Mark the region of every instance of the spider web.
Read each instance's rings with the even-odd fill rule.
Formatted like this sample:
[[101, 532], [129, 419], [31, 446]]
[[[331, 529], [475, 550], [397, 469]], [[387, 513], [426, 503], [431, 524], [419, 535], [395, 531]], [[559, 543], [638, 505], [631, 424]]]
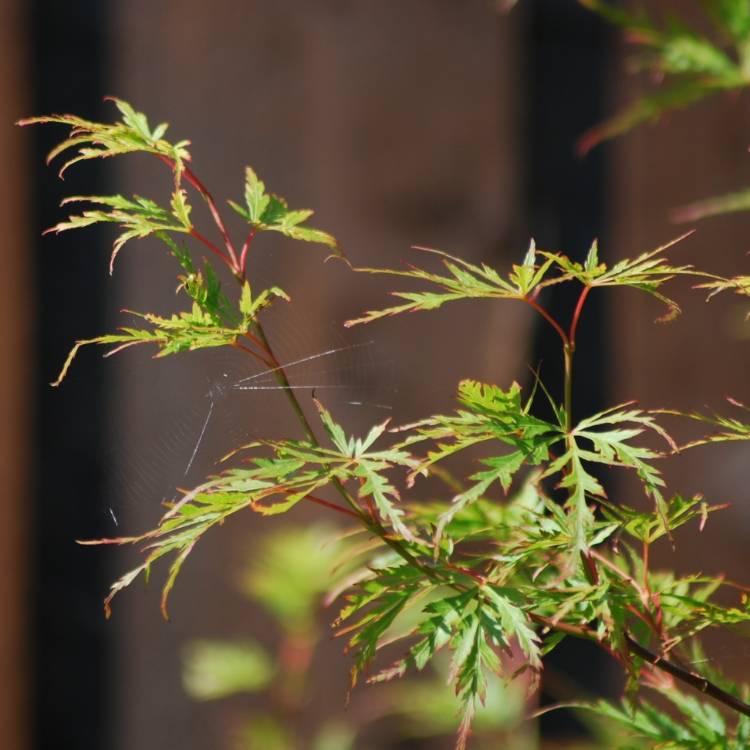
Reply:
[[[230, 451], [259, 437], [303, 437], [274, 371], [237, 350], [224, 349], [200, 351], [158, 361], [137, 354], [128, 361], [120, 354], [113, 380], [112, 408], [108, 415], [110, 440], [107, 465], [108, 489], [102, 510], [109, 530], [115, 533], [130, 515], [140, 515], [137, 507], [155, 508], [173, 499], [181, 488], [191, 488], [222, 468], [218, 461]], [[313, 397], [320, 399], [353, 431], [389, 416], [395, 392], [393, 365], [374, 340], [348, 340], [332, 327], [320, 337], [327, 343], [321, 348], [298, 330], [270, 333], [275, 352], [288, 378], [292, 389], [309, 417], [314, 418]]]

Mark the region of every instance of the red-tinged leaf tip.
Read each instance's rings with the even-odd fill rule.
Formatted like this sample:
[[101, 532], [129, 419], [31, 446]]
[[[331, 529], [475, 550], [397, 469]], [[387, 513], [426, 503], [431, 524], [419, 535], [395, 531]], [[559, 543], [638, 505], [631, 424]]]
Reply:
[[747, 410], [748, 408], [744, 403], [730, 396], [725, 396], [727, 402], [736, 407], [741, 408]]
[[115, 538], [105, 538], [81, 540], [75, 540], [75, 543], [84, 546], [113, 545], [123, 545], [132, 543], [140, 540], [140, 537], [117, 537]]
[[575, 151], [576, 155], [580, 158], [587, 156], [589, 152], [604, 140], [604, 135], [599, 129], [595, 128], [584, 133], [576, 142]]
[[699, 532], [703, 532], [708, 519], [708, 508], [707, 504], [703, 503], [701, 509], [701, 519], [699, 525]]
[[702, 215], [702, 211], [703, 207], [699, 204], [692, 204], [680, 207], [672, 210], [669, 215], [670, 221], [677, 224], [695, 221], [700, 219]]

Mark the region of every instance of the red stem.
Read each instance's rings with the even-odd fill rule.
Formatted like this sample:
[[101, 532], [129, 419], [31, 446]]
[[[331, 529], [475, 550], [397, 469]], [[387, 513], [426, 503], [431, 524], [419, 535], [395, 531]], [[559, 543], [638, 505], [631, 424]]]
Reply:
[[247, 236], [241, 250], [239, 265], [242, 273], [244, 275], [246, 270], [247, 256], [248, 250], [257, 231], [257, 227], [252, 227]]
[[576, 332], [583, 307], [591, 287], [589, 286], [584, 286], [577, 303], [572, 319], [568, 338], [571, 346], [575, 346]]
[[[186, 181], [201, 194], [208, 206], [213, 219], [222, 236], [228, 257], [222, 255], [225, 261], [230, 267], [234, 274], [240, 274], [240, 267], [235, 249], [220, 213], [211, 194], [203, 183], [189, 167], [183, 166], [183, 174]], [[166, 156], [160, 154], [159, 158], [174, 171], [176, 166], [173, 160]]]
[[630, 651], [653, 666], [668, 673], [702, 693], [711, 697], [730, 708], [745, 715], [750, 717], [750, 706], [706, 679], [697, 674], [690, 672], [675, 664], [651, 652], [626, 633], [625, 637], [626, 645]]
[[232, 263], [231, 259], [226, 254], [207, 238], [196, 229], [192, 228], [190, 231], [190, 235], [203, 244], [210, 250], [221, 258], [224, 263], [231, 267]]
[[308, 495], [304, 498], [315, 503], [328, 508], [347, 515], [361, 521], [359, 516], [353, 511], [338, 505], [334, 503], [315, 496]]
[[485, 585], [487, 583], [487, 579], [482, 575], [471, 570], [467, 568], [450, 563], [446, 563], [447, 567], [471, 578], [477, 582], [481, 585]]
[[239, 350], [243, 351], [257, 359], [263, 364], [267, 367], [272, 368], [274, 365], [263, 357], [263, 356], [248, 347], [245, 346], [236, 341], [230, 345]]
[[266, 347], [262, 341], [255, 336], [250, 331], [247, 331], [243, 334], [267, 355], [268, 359], [265, 363], [270, 367], [279, 367], [279, 362], [270, 350]]
[[562, 340], [564, 345], [567, 347], [569, 343], [567, 335], [559, 324], [536, 300], [529, 297], [523, 297], [522, 299], [533, 308], [551, 324]]
[[[640, 586], [636, 580], [610, 560], [594, 550], [589, 550], [590, 555], [617, 575], [634, 589], [638, 595], [644, 608], [644, 612], [640, 613], [635, 607], [627, 606], [630, 611], [641, 619], [654, 633], [657, 638], [662, 642], [666, 641], [666, 635], [664, 631], [661, 614], [661, 610], [648, 588], [647, 580], [645, 586]], [[657, 614], [656, 618], [651, 611], [651, 607], [655, 607]]]
[[579, 626], [562, 622], [537, 614], [529, 611], [528, 615], [531, 620], [540, 624], [551, 630], [556, 630], [567, 634], [571, 636], [593, 641], [614, 658], [622, 664], [624, 664], [623, 657], [615, 651], [605, 642], [600, 640], [595, 632], [583, 624]]
[[[629, 633], [625, 633], [625, 643], [629, 651], [653, 666], [666, 672], [682, 682], [709, 696], [737, 712], [750, 716], [750, 706], [719, 687], [707, 679], [655, 654], [635, 640]], [[594, 641], [614, 658], [623, 663], [622, 655], [613, 650], [609, 645], [598, 638], [596, 633], [585, 625], [578, 626], [555, 621], [549, 618], [529, 612], [530, 619], [550, 629], [566, 633], [572, 636]]]

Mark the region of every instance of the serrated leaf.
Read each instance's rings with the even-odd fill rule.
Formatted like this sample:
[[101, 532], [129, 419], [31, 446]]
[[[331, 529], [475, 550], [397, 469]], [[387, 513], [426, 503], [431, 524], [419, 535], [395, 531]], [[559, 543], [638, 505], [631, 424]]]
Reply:
[[663, 512], [639, 512], [621, 503], [615, 504], [602, 504], [606, 516], [617, 520], [619, 528], [624, 532], [631, 535], [640, 541], [651, 544], [694, 519], [700, 519], [701, 530], [709, 514], [724, 509], [727, 505], [710, 505], [701, 495], [685, 498], [677, 494], [664, 503]]
[[270, 196], [266, 194], [264, 184], [258, 177], [252, 168], [246, 166], [245, 193], [245, 203], [248, 211], [247, 216], [251, 223], [259, 223], [270, 201]]
[[121, 113], [122, 119], [118, 122], [109, 124], [90, 121], [74, 115], [65, 114], [26, 118], [18, 123], [23, 126], [32, 124], [55, 123], [70, 126], [70, 135], [50, 152], [47, 159], [48, 163], [62, 153], [70, 149], [76, 150], [76, 154], [65, 162], [60, 170], [60, 177], [71, 166], [77, 162], [99, 158], [105, 158], [125, 153], [142, 152], [150, 153], [172, 160], [178, 173], [183, 163], [190, 160], [190, 155], [187, 149], [189, 142], [184, 140], [173, 144], [163, 139], [167, 126], [164, 122], [151, 131], [145, 115], [136, 111], [131, 105], [120, 99], [109, 97]]
[[131, 346], [146, 344], [154, 344], [158, 350], [157, 357], [168, 356], [187, 351], [231, 345], [248, 330], [249, 321], [245, 320], [244, 324], [234, 328], [221, 325], [210, 312], [205, 311], [195, 302], [192, 310], [173, 315], [167, 318], [149, 313], [128, 312], [149, 324], [150, 328], [136, 328], [124, 326], [119, 329], [119, 333], [105, 335], [90, 339], [77, 341], [71, 350], [57, 378], [51, 385], [58, 386], [65, 377], [73, 360], [81, 347], [89, 345], [116, 345], [104, 356], [110, 356]]
[[[119, 544], [149, 542], [147, 561], [125, 582], [117, 582], [107, 602], [159, 558], [170, 553], [174, 556], [163, 591], [165, 613], [167, 596], [183, 563], [199, 539], [209, 530], [236, 512], [250, 508], [263, 515], [275, 515], [286, 512], [327, 485], [357, 481], [357, 495], [363, 499], [372, 498], [382, 520], [395, 529], [401, 539], [417, 541], [415, 534], [404, 522], [404, 510], [398, 507], [398, 494], [385, 473], [396, 467], [412, 468], [416, 461], [407, 453], [397, 449], [371, 450], [372, 444], [384, 431], [378, 427], [371, 431], [365, 440], [347, 437], [326, 410], [320, 405], [321, 415], [334, 447], [330, 449], [305, 440], [258, 441], [230, 455], [242, 455], [245, 461], [241, 467], [229, 469], [184, 495], [162, 518], [155, 528], [139, 536], [102, 541]], [[260, 450], [272, 455], [257, 455]]]
[[171, 203], [172, 212], [174, 216], [187, 231], [193, 228], [190, 219], [191, 206], [188, 204], [186, 191], [180, 188], [175, 191], [172, 196]]
[[136, 238], [140, 239], [153, 235], [168, 236], [168, 232], [189, 233], [191, 229], [189, 221], [189, 207], [184, 202], [184, 192], [178, 191], [173, 198], [172, 209], [182, 212], [182, 218], [170, 213], [151, 200], [137, 195], [131, 200], [121, 195], [105, 196], [74, 196], [64, 199], [63, 204], [83, 202], [106, 207], [110, 210], [86, 210], [80, 215], [71, 215], [67, 221], [60, 223], [45, 231], [59, 233], [68, 230], [82, 228], [97, 223], [115, 223], [123, 230], [114, 243], [110, 263], [110, 273], [112, 273], [115, 259], [123, 245], [128, 241]]
[[250, 316], [253, 308], [253, 300], [249, 282], [245, 279], [242, 289], [239, 305], [240, 311], [246, 316]]
[[245, 205], [242, 206], [233, 201], [228, 202], [231, 208], [258, 231], [273, 231], [278, 232], [292, 239], [322, 244], [338, 253], [338, 244], [335, 238], [326, 232], [303, 225], [315, 212], [308, 209], [290, 210], [285, 199], [270, 193], [266, 193], [265, 185], [251, 167], [246, 167], [245, 194]]
[[587, 287], [593, 288], [625, 286], [643, 291], [663, 303], [667, 308], [667, 312], [658, 319], [659, 323], [674, 319], [680, 312], [680, 307], [676, 302], [658, 291], [662, 285], [676, 276], [708, 276], [694, 270], [691, 265], [673, 266], [661, 255], [669, 248], [690, 236], [693, 232], [688, 232], [665, 244], [631, 259], [624, 259], [609, 267], [605, 264], [598, 262], [598, 245], [594, 244], [584, 264], [574, 262], [564, 255], [558, 254], [550, 257], [566, 276], [576, 280]]
[[506, 281], [497, 271], [485, 264], [478, 266], [439, 250], [421, 247], [413, 249], [439, 256], [448, 275], [435, 274], [412, 266], [410, 271], [362, 267], [353, 269], [360, 272], [404, 277], [434, 285], [441, 291], [411, 292], [390, 292], [394, 296], [408, 301], [403, 304], [379, 310], [367, 311], [362, 317], [345, 322], [347, 327], [402, 313], [436, 309], [448, 302], [464, 299], [522, 299], [560, 280], [546, 278], [547, 272], [552, 265], [554, 255], [549, 253], [541, 265], [532, 265], [537, 253], [533, 240], [523, 264], [514, 266]]

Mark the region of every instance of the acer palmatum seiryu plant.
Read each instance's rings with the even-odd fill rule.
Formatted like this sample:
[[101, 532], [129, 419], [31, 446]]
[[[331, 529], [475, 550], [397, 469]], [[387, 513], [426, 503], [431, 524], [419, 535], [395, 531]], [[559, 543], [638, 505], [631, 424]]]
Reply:
[[[84, 207], [49, 231], [59, 232], [104, 222], [119, 227], [111, 262], [129, 239], [154, 236], [175, 259], [186, 310], [169, 318], [143, 311], [116, 332], [76, 343], [55, 384], [60, 383], [82, 345], [105, 345], [110, 355], [136, 345], [151, 345], [160, 357], [211, 347], [234, 347], [274, 374], [299, 422], [300, 435], [284, 440], [270, 439], [239, 447], [225, 462], [226, 469], [173, 501], [154, 528], [137, 536], [95, 540], [89, 544], [136, 544], [145, 548], [143, 563], [114, 583], [104, 605], [109, 616], [112, 598], [163, 558], [168, 562], [161, 605], [166, 617], [168, 596], [183, 563], [206, 531], [244, 510], [270, 515], [291, 511], [299, 502], [316, 503], [322, 513], [335, 513], [370, 537], [373, 556], [338, 594], [342, 604], [333, 628], [345, 640], [352, 659], [352, 687], [366, 671], [368, 683], [389, 680], [426, 667], [439, 650], [450, 652], [449, 680], [460, 700], [457, 747], [465, 747], [476, 708], [492, 680], [510, 680], [524, 672], [531, 692], [544, 677], [544, 658], [564, 637], [590, 640], [620, 664], [627, 678], [627, 698], [620, 707], [603, 702], [585, 706], [622, 724], [630, 735], [653, 747], [742, 748], [750, 737], [750, 708], [745, 687], [689, 667], [700, 647], [697, 637], [706, 628], [743, 626], [750, 618], [745, 590], [717, 575], [682, 575], [651, 569], [651, 548], [688, 523], [697, 534], [718, 506], [668, 490], [658, 466], [669, 455], [711, 442], [749, 439], [750, 426], [739, 417], [652, 411], [624, 403], [574, 422], [572, 399], [577, 330], [589, 296], [617, 286], [653, 296], [664, 308], [662, 320], [674, 319], [681, 310], [663, 289], [674, 278], [684, 276], [717, 290], [734, 282], [668, 261], [667, 251], [684, 237], [610, 267], [601, 262], [594, 242], [583, 264], [531, 244], [522, 261], [505, 273], [423, 247], [435, 270], [411, 266], [404, 270], [353, 267], [353, 271], [391, 275], [404, 282], [422, 282], [421, 290], [395, 290], [398, 305], [365, 312], [353, 325], [471, 298], [530, 305], [557, 333], [564, 365], [563, 402], [557, 402], [539, 376], [526, 394], [516, 382], [507, 386], [466, 380], [458, 384], [457, 410], [394, 428], [386, 420], [362, 436], [351, 436], [319, 400], [316, 420], [308, 420], [261, 322], [286, 295], [281, 288], [258, 289], [247, 276], [248, 259], [262, 232], [277, 231], [291, 239], [319, 244], [340, 256], [334, 237], [308, 225], [312, 210], [293, 210], [246, 167], [243, 201], [228, 203], [249, 225], [241, 245], [229, 235], [220, 208], [191, 165], [188, 143], [165, 141], [166, 124], [152, 129], [144, 115], [114, 98], [122, 119], [109, 125], [67, 115], [29, 118], [20, 124], [57, 123], [71, 130], [49, 156], [70, 155], [62, 170], [79, 161], [142, 151], [162, 161], [174, 181], [168, 207], [141, 196], [78, 196], [66, 199]], [[650, 505], [646, 512], [607, 495], [599, 477], [602, 466], [635, 474]], [[576, 285], [580, 294], [570, 321], [556, 320], [544, 306], [544, 289], [561, 283]], [[711, 434], [679, 447], [661, 424], [664, 413], [709, 425]], [[475, 474], [456, 479], [444, 465], [448, 458], [474, 447], [484, 452]], [[419, 501], [420, 478], [432, 474], [446, 481], [443, 498]], [[676, 705], [676, 714], [636, 696], [641, 684], [662, 692]], [[190, 217], [193, 198], [206, 202], [214, 227], [198, 228]], [[225, 265], [237, 283], [225, 290], [214, 265]], [[373, 668], [374, 659], [386, 645], [397, 661]], [[319, 496], [327, 486], [336, 491], [337, 502]], [[716, 594], [728, 586], [734, 607]], [[727, 708], [728, 720], [711, 700]]]

